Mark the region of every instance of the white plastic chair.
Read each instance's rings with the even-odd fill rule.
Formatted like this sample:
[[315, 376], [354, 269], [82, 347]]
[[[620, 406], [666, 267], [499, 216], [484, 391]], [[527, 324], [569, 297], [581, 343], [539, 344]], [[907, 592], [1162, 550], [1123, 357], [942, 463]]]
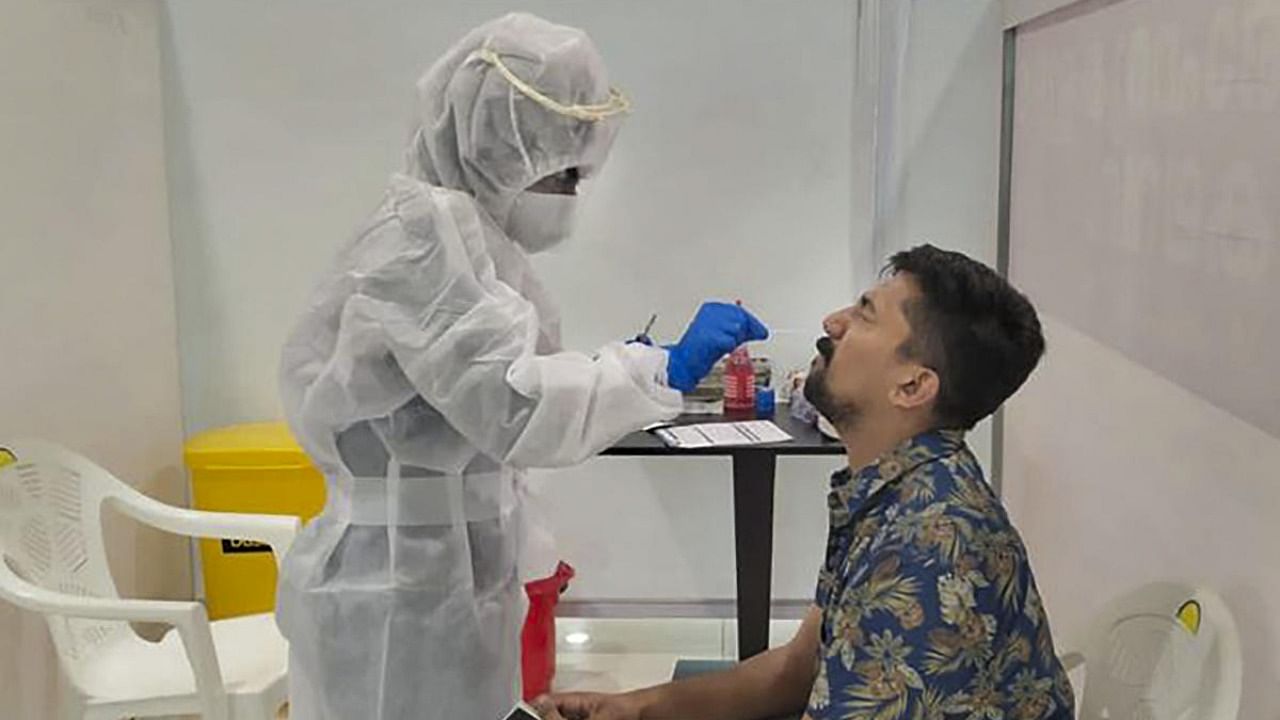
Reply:
[[[1087, 632], [1083, 652], [1072, 652], [1061, 657], [1069, 673], [1083, 665], [1085, 679], [1079, 716], [1080, 720], [1236, 720], [1241, 691], [1242, 661], [1239, 640], [1233, 616], [1219, 595], [1208, 588], [1170, 582], [1151, 583], [1114, 600], [1097, 615]], [[1183, 620], [1179, 615], [1188, 602], [1198, 604], [1198, 614], [1188, 606]], [[1198, 615], [1198, 623], [1189, 621], [1192, 614]]]
[[[149, 498], [82, 457], [50, 443], [28, 441], [5, 445], [15, 459], [0, 469], [0, 599], [45, 616], [66, 679], [61, 717], [99, 719], [197, 713], [210, 720], [272, 719], [287, 700], [287, 646], [269, 613], [209, 623], [204, 605], [198, 602], [121, 599], [110, 575], [101, 526], [102, 506], [108, 502], [131, 518], [164, 531], [192, 537], [252, 539], [270, 544], [278, 563], [295, 536], [300, 521], [294, 517], [202, 512], [172, 507]], [[146, 641], [133, 632], [130, 622], [161, 623], [172, 627], [158, 644]]]

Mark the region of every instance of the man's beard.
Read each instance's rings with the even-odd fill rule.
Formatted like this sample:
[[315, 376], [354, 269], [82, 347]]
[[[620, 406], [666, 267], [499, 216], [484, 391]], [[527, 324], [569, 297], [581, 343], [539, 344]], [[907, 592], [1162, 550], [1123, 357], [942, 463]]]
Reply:
[[827, 378], [829, 364], [834, 352], [834, 343], [828, 338], [824, 337], [818, 341], [818, 350], [824, 360], [811, 370], [804, 385], [804, 396], [813, 406], [822, 415], [838, 429], [845, 429], [857, 419], [858, 408], [851, 402], [840, 403], [832, 395]]

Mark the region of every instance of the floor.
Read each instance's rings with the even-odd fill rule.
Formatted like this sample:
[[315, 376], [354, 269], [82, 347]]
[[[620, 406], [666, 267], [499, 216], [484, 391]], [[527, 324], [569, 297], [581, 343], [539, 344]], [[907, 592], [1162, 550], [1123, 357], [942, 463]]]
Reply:
[[[680, 659], [714, 660], [735, 658], [737, 653], [736, 621], [732, 620], [692, 619], [632, 620], [559, 618], [557, 622], [558, 647], [555, 691], [621, 692], [660, 684], [671, 679], [676, 664]], [[776, 647], [786, 643], [799, 628], [799, 620], [774, 620], [770, 628], [770, 647]], [[279, 718], [288, 718], [287, 710], [283, 710]]]
[[[670, 680], [677, 661], [681, 659], [734, 659], [737, 653], [736, 623], [731, 620], [674, 619], [670, 620], [562, 619], [557, 622], [558, 648], [556, 690], [615, 692], [650, 686]], [[799, 628], [799, 621], [774, 620], [770, 629], [770, 646], [775, 647], [787, 642]]]
[[[559, 618], [557, 622], [558, 647], [555, 691], [621, 692], [669, 682], [678, 660], [733, 660], [736, 656], [736, 622], [731, 620], [688, 619], [640, 620]], [[774, 620], [770, 627], [770, 647], [777, 647], [788, 642], [799, 628], [799, 620]], [[288, 719], [287, 709], [278, 717]]]

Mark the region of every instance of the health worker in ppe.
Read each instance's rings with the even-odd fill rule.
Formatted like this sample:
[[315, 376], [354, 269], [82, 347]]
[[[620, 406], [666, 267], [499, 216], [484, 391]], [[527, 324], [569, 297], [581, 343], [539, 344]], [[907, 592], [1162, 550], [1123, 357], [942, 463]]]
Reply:
[[304, 529], [283, 562], [277, 609], [279, 626], [291, 644], [291, 715], [302, 720], [499, 720], [517, 700], [520, 632], [526, 608], [522, 580], [550, 574], [554, 553], [543, 553], [543, 566], [526, 561], [546, 533], [526, 517], [523, 469], [579, 464], [635, 429], [679, 414], [682, 390], [690, 390], [733, 347], [768, 335], [758, 320], [734, 304], [708, 303], [700, 309], [680, 342], [668, 348], [619, 341], [589, 354], [561, 350], [556, 310], [532, 270], [527, 254], [546, 249], [569, 235], [577, 181], [600, 170], [628, 102], [609, 86], [601, 58], [584, 32], [515, 13], [476, 28], [428, 70], [418, 83], [419, 125], [407, 153], [406, 172], [392, 176], [381, 206], [323, 279], [282, 352], [282, 398], [292, 431], [327, 479], [325, 511]]

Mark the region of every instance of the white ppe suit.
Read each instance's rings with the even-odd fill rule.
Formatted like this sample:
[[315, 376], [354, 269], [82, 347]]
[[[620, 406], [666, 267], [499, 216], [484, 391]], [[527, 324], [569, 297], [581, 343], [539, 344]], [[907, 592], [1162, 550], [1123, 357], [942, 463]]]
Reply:
[[582, 462], [632, 430], [679, 413], [681, 396], [666, 386], [667, 351], [636, 344], [614, 343], [591, 355], [561, 351], [556, 312], [532, 272], [526, 253], [503, 231], [516, 197], [535, 181], [574, 166], [586, 175], [598, 169], [610, 148], [624, 99], [609, 88], [601, 59], [585, 33], [517, 13], [478, 27], [435, 64], [418, 83], [420, 124], [407, 153], [407, 173], [393, 176], [381, 206], [323, 279], [283, 350], [281, 383], [284, 408], [294, 434], [327, 478], [325, 511], [304, 529], [284, 561], [278, 596], [278, 623], [291, 645], [291, 715], [302, 720], [499, 720], [518, 699], [519, 635], [526, 607], [518, 558], [531, 528], [522, 511], [523, 468], [565, 466]]

